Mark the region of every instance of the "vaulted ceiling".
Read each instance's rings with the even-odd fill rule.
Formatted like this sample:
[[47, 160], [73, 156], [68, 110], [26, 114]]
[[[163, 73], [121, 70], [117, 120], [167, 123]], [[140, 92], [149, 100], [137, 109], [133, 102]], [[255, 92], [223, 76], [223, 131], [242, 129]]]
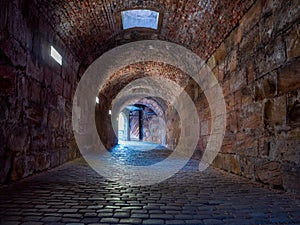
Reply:
[[[157, 0], [152, 1], [140, 0], [37, 0], [33, 0], [32, 11], [40, 17], [44, 17], [70, 50], [71, 49], [79, 60], [87, 65], [106, 51], [116, 46], [132, 41], [148, 39], [157, 39], [169, 41], [183, 45], [195, 52], [203, 59], [207, 59], [236, 25], [237, 25], [240, 19], [255, 0]], [[134, 8], [144, 9], [151, 9], [160, 12], [160, 26], [158, 30], [142, 29], [138, 29], [122, 30], [121, 11]]]

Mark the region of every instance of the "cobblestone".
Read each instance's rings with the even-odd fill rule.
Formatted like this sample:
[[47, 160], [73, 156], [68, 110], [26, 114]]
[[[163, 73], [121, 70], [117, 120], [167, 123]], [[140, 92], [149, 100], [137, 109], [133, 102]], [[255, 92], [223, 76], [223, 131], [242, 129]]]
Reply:
[[272, 191], [254, 184], [243, 178], [233, 175], [229, 175], [209, 167], [204, 173], [197, 171], [198, 161], [192, 159], [186, 167], [172, 177], [158, 184], [142, 187], [125, 186], [105, 179], [92, 170], [83, 160], [79, 159], [58, 168], [11, 185], [0, 187], [0, 225], [7, 225], [13, 224], [44, 225], [58, 224], [79, 225], [102, 224], [239, 224], [300, 224], [300, 202], [297, 196], [293, 196], [279, 191]]

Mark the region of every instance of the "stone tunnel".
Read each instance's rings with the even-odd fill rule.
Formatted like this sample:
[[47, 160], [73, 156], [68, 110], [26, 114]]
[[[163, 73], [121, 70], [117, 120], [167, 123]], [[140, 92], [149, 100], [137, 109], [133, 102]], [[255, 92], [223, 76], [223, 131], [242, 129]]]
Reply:
[[134, 0], [130, 1], [112, 0], [0, 0], [0, 225], [84, 224], [300, 224], [300, 0], [295, 0], [196, 0]]

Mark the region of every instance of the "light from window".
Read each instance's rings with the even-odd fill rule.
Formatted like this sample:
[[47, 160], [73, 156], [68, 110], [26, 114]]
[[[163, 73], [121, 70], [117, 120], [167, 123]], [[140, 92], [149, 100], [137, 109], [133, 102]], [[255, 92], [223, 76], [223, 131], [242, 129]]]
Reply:
[[122, 12], [122, 15], [123, 29], [136, 28], [134, 27], [142, 28], [146, 28], [157, 29], [158, 27], [158, 23], [159, 13], [155, 11], [149, 10], [139, 9], [137, 10], [127, 10]]
[[51, 57], [57, 62], [61, 65], [62, 65], [62, 57], [56, 49], [52, 46], [51, 47]]

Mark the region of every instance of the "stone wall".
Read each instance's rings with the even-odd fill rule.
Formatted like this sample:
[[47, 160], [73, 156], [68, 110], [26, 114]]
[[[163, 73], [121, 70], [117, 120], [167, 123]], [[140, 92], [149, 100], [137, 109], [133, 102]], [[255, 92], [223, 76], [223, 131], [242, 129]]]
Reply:
[[[43, 21], [41, 16], [35, 16], [30, 13], [32, 10], [37, 11], [26, 1], [1, 1], [0, 26], [0, 138], [0, 184], [5, 182], [14, 181], [33, 174], [40, 171], [55, 167], [79, 156], [72, 136], [71, 115], [72, 98], [76, 85], [78, 64], [71, 55], [53, 30]], [[51, 44], [63, 55], [63, 65], [61, 66], [50, 57], [50, 48]]]
[[[111, 148], [118, 143], [117, 135], [114, 130], [113, 126], [115, 126], [115, 130], [117, 131], [117, 127], [118, 127], [116, 117], [114, 120], [112, 117], [109, 113], [109, 110], [111, 110], [111, 100], [106, 98], [106, 96], [100, 93], [98, 96], [99, 100], [99, 104], [95, 104], [95, 122], [99, 138], [100, 138], [103, 144], [106, 149], [110, 149]], [[87, 117], [83, 114], [83, 118]]]
[[299, 0], [283, 1], [262, 0], [256, 2], [241, 20], [237, 26], [215, 52], [207, 62], [222, 86], [227, 106], [227, 129], [222, 149], [214, 162], [214, 166], [233, 173], [279, 188], [294, 192], [300, 193], [299, 181], [300, 177], [300, 59], [300, 4]]
[[143, 141], [156, 143], [158, 144], [162, 144], [162, 145], [166, 143], [165, 139], [166, 133], [166, 127], [164, 122], [164, 118], [160, 117], [157, 115], [148, 115], [148, 117], [146, 113], [149, 111], [146, 107], [145, 112], [143, 118]]

